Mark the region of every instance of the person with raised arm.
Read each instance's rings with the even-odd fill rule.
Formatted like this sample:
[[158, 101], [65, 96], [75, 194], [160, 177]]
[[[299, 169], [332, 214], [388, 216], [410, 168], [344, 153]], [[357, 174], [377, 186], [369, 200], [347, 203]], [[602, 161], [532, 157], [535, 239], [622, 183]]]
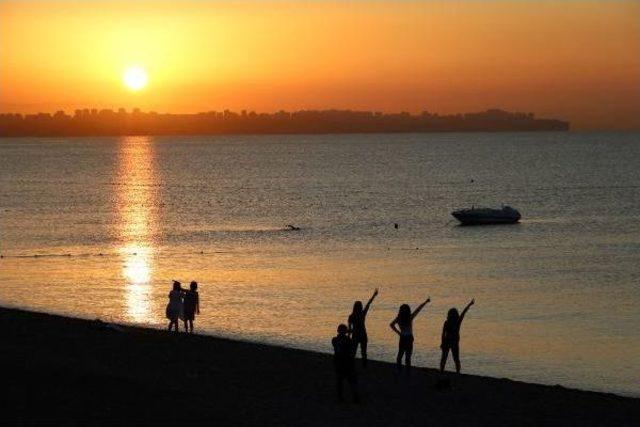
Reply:
[[444, 323], [443, 328], [441, 342], [442, 358], [441, 356], [440, 369], [441, 373], [444, 372], [449, 352], [451, 351], [456, 368], [456, 372], [459, 374], [461, 369], [461, 365], [459, 355], [459, 350], [460, 330], [462, 322], [469, 308], [476, 302], [473, 298], [459, 315], [457, 308], [451, 308], [448, 312], [447, 318]]
[[355, 301], [352, 312], [348, 318], [348, 323], [349, 333], [354, 343], [356, 353], [358, 345], [360, 345], [361, 354], [363, 366], [365, 369], [367, 366], [367, 349], [368, 339], [365, 322], [368, 311], [373, 301], [378, 294], [378, 289], [376, 288], [373, 294], [364, 307], [361, 301]]
[[410, 372], [411, 362], [411, 358], [413, 350], [413, 345], [414, 339], [412, 326], [413, 320], [430, 301], [430, 298], [428, 298], [412, 312], [408, 304], [401, 304], [397, 317], [390, 323], [390, 327], [399, 337], [399, 343], [398, 352], [396, 360], [396, 366], [399, 373], [402, 369], [402, 359], [404, 355], [406, 368], [408, 373]]

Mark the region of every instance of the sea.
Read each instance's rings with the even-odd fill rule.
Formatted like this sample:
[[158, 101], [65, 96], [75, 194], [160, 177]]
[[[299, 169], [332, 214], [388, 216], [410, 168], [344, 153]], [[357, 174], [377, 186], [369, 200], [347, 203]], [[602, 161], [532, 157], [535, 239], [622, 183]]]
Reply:
[[[414, 321], [414, 366], [438, 367], [441, 330], [448, 310], [476, 299], [461, 328], [462, 372], [640, 397], [640, 133], [541, 132], [537, 133], [472, 133], [154, 137], [150, 136], [90, 138], [0, 138], [0, 305], [119, 323], [166, 329], [165, 309], [173, 280], [198, 283], [202, 311], [194, 323], [197, 333], [330, 353], [337, 325], [346, 322], [355, 300], [366, 302], [376, 288], [380, 289], [367, 317], [370, 359], [394, 362], [398, 338], [388, 327], [403, 302], [413, 308], [430, 296], [431, 302]], [[522, 222], [512, 225], [464, 227], [450, 215], [455, 208], [506, 204], [522, 212]]]

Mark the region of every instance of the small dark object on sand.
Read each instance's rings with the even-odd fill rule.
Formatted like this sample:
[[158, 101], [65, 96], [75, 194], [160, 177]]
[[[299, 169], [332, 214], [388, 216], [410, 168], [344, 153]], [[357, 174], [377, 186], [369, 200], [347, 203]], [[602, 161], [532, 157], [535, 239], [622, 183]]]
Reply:
[[441, 391], [451, 390], [452, 386], [450, 378], [439, 378], [436, 383], [435, 386], [436, 390]]
[[124, 330], [123, 328], [115, 324], [108, 323], [103, 321], [99, 319], [95, 319], [93, 322], [94, 328], [100, 330], [112, 331], [123, 332]]
[[299, 231], [300, 229], [300, 228], [295, 226], [291, 224], [289, 224], [285, 227], [289, 230], [294, 231]]
[[400, 228], [399, 227], [398, 223], [394, 223], [394, 228], [396, 229]]

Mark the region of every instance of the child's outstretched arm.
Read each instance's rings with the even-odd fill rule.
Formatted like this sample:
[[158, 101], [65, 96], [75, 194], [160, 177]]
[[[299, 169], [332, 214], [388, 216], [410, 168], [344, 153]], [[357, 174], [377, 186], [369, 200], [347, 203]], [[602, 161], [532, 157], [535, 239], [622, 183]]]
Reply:
[[368, 301], [363, 310], [365, 315], [368, 311], [373, 301], [378, 294], [379, 293], [377, 287], [369, 300]]
[[475, 303], [475, 299], [472, 299], [464, 309], [461, 314], [460, 317], [460, 324], [464, 318], [465, 315], [471, 306]]
[[199, 316], [200, 313], [199, 302], [199, 296], [197, 292], [196, 295], [196, 312]]
[[425, 306], [427, 304], [430, 302], [430, 297], [428, 297], [427, 300], [418, 306], [411, 315], [412, 319], [416, 317], [419, 313]]

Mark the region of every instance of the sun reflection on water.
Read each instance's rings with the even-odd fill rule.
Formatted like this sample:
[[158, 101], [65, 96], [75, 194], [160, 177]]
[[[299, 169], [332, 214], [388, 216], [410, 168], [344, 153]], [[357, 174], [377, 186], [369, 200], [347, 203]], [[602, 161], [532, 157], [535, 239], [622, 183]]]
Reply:
[[122, 259], [123, 277], [126, 282], [126, 317], [135, 322], [149, 322], [155, 310], [152, 304], [153, 240], [156, 217], [155, 207], [157, 206], [156, 177], [154, 162], [153, 144], [149, 137], [127, 137], [122, 139], [119, 149], [118, 208], [121, 218], [120, 242], [119, 253]]

